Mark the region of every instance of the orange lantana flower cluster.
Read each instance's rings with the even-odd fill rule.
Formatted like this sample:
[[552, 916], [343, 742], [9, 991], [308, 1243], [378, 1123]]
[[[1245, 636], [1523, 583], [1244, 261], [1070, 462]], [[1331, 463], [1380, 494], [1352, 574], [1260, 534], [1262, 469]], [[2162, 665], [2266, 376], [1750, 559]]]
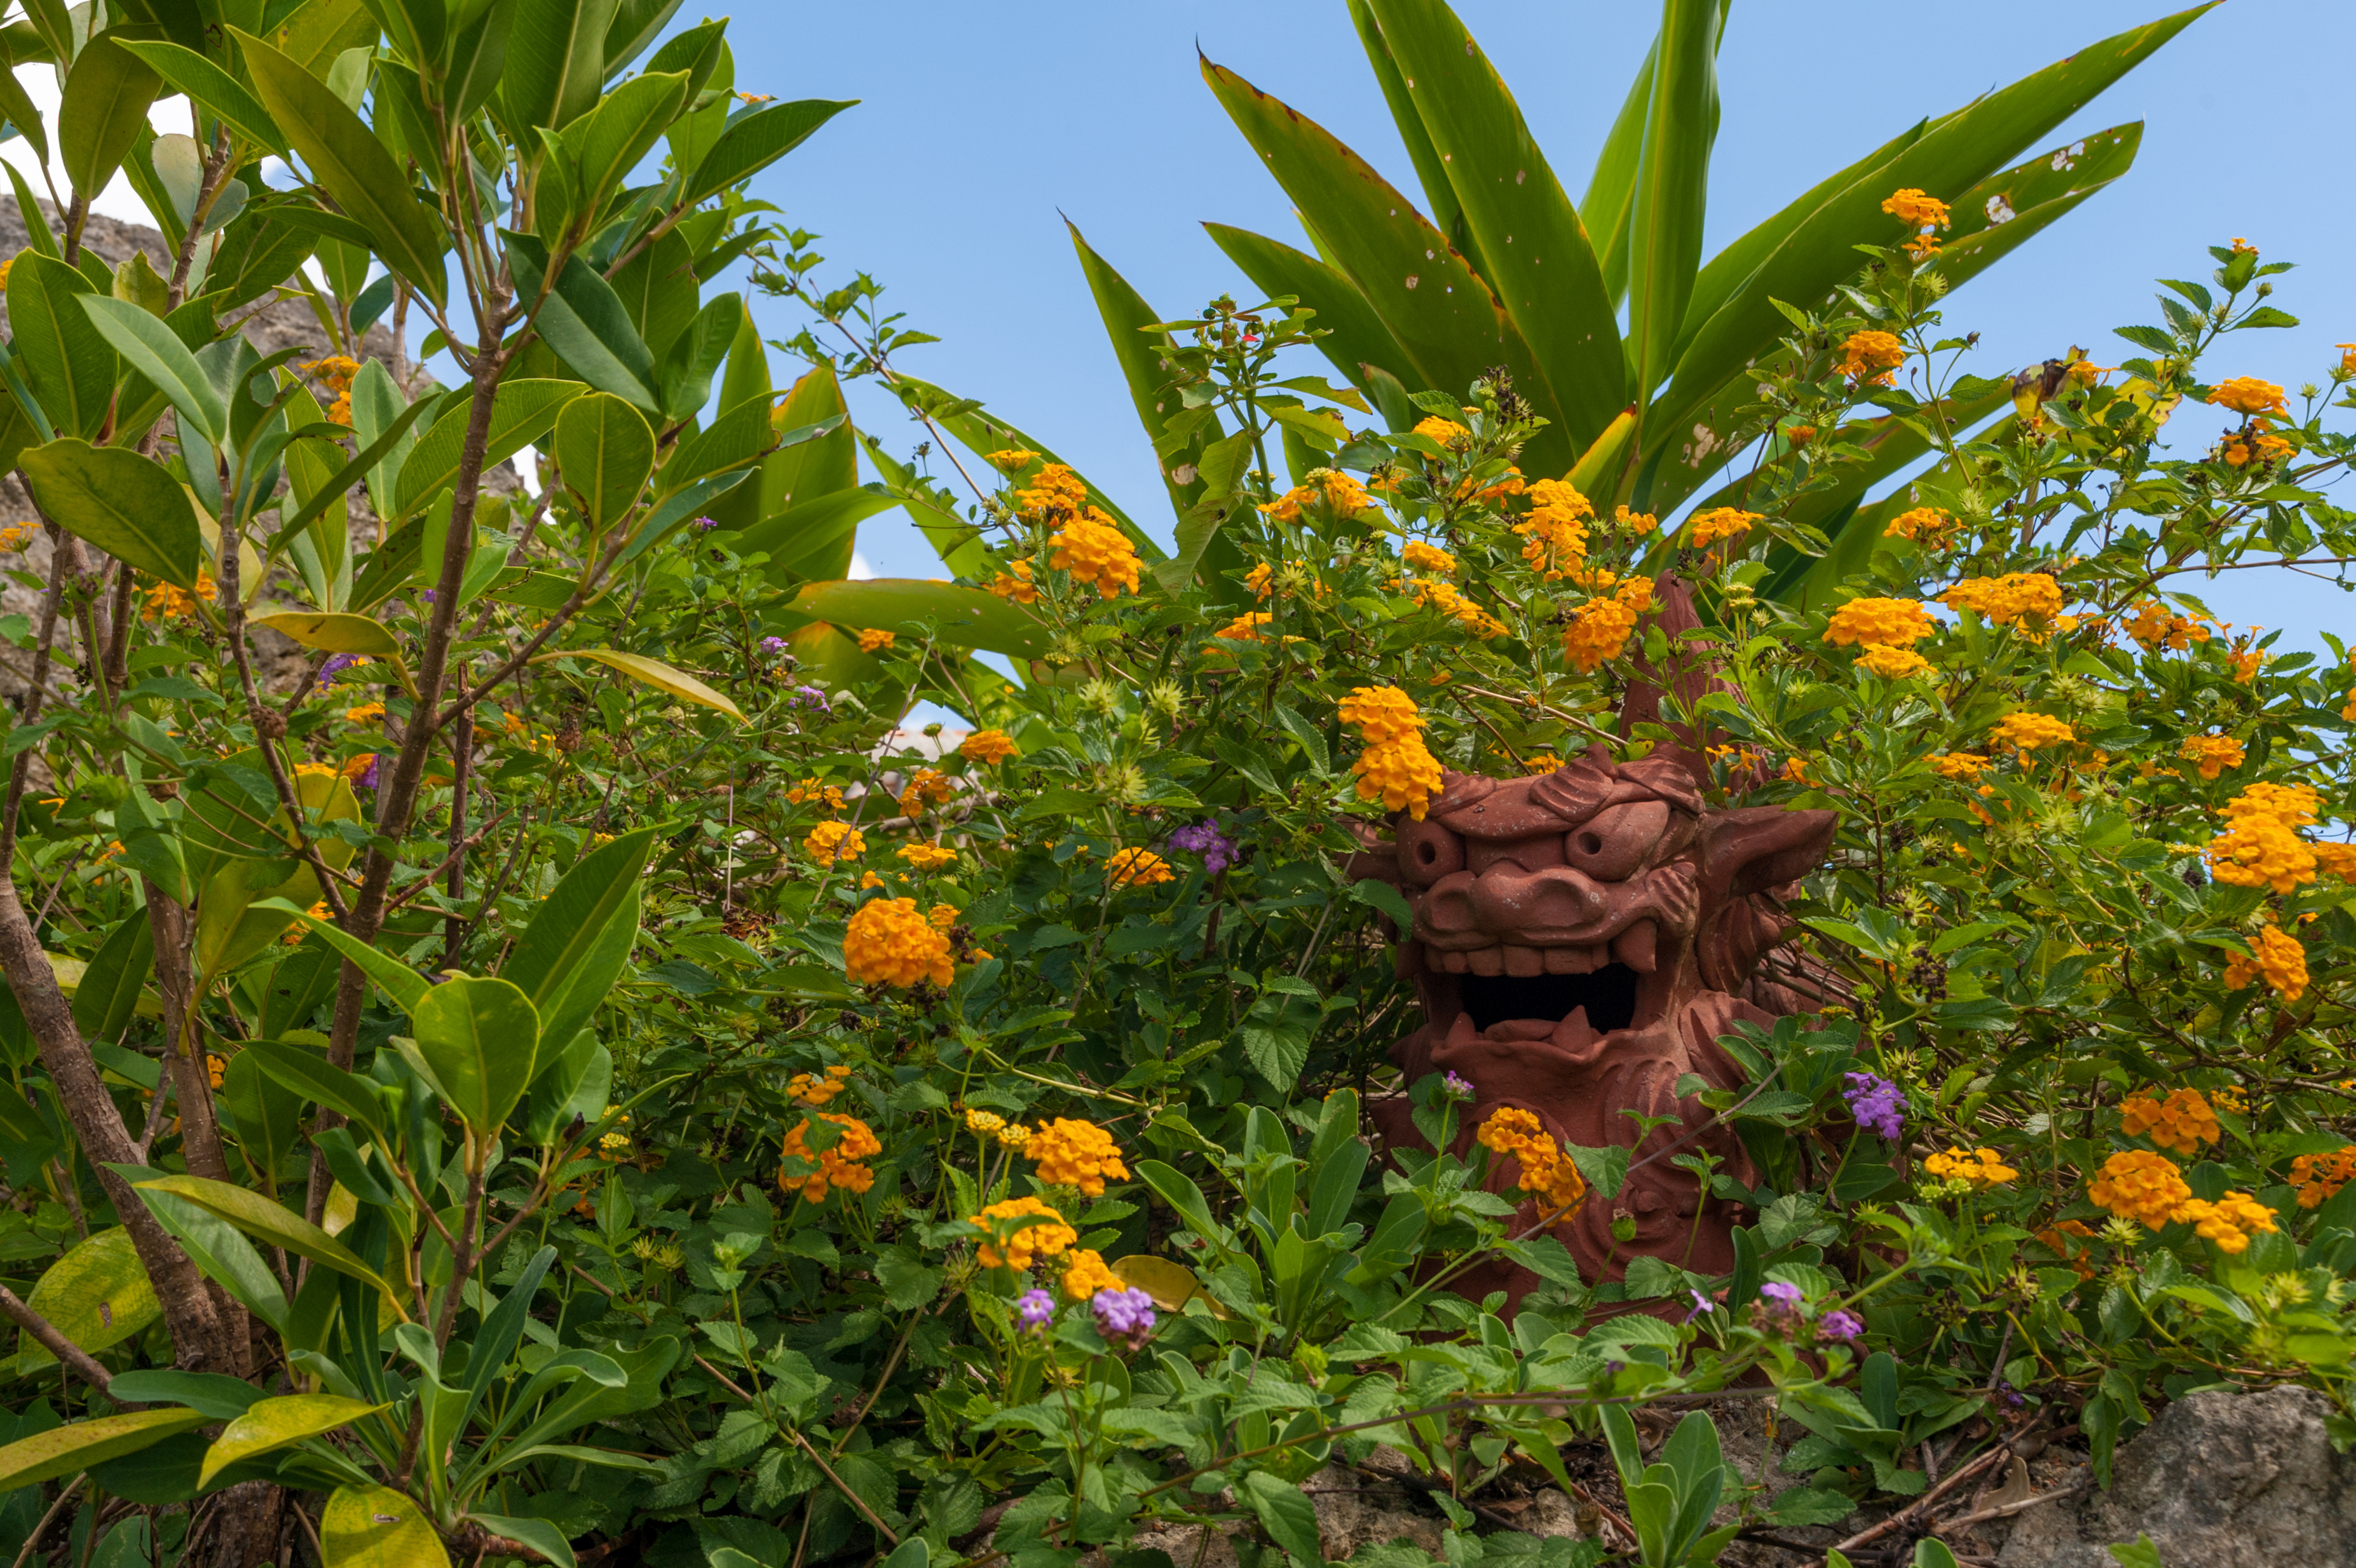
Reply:
[[[1029, 1269], [1034, 1258], [1057, 1256], [1078, 1241], [1078, 1233], [1057, 1210], [1036, 1197], [1025, 1196], [993, 1204], [969, 1218], [969, 1222], [990, 1231], [991, 1237], [978, 1247], [979, 1260], [985, 1268], [1010, 1267], [1019, 1271]], [[1033, 1220], [1019, 1230], [1012, 1228], [1017, 1221]]]
[[781, 1166], [779, 1186], [789, 1193], [798, 1187], [805, 1202], [814, 1205], [823, 1203], [830, 1187], [863, 1193], [873, 1188], [873, 1171], [861, 1162], [882, 1153], [881, 1142], [866, 1122], [848, 1115], [826, 1112], [817, 1118], [841, 1129], [836, 1142], [829, 1148], [813, 1152], [805, 1141], [811, 1123], [807, 1118], [785, 1136], [783, 1155], [819, 1167], [806, 1176], [790, 1176]]
[[1429, 725], [1413, 701], [1397, 687], [1357, 687], [1337, 707], [1342, 721], [1357, 727], [1367, 745], [1352, 769], [1357, 778], [1356, 791], [1361, 800], [1381, 800], [1389, 811], [1407, 810], [1415, 821], [1424, 820], [1429, 801], [1441, 788], [1440, 768], [1419, 733]]
[[2212, 1107], [2197, 1089], [2177, 1089], [2162, 1098], [2156, 1088], [2146, 1088], [2122, 1103], [2122, 1130], [2130, 1136], [2146, 1136], [2157, 1145], [2190, 1156], [2197, 1154], [2203, 1144], [2217, 1142], [2222, 1133]]
[[1859, 597], [1840, 606], [1830, 618], [1824, 640], [1832, 646], [1856, 646], [1860, 649], [1859, 666], [1893, 680], [1926, 673], [1933, 668], [1927, 660], [1912, 650], [1911, 645], [1938, 629], [1919, 600], [1887, 597]]
[[1566, 659], [1581, 672], [1590, 672], [1611, 659], [1620, 656], [1635, 628], [1638, 617], [1650, 607], [1653, 583], [1651, 578], [1633, 576], [1622, 583], [1613, 596], [1593, 598], [1580, 609], [1565, 629], [1563, 642]]
[[2316, 1208], [2337, 1194], [2350, 1180], [2356, 1180], [2356, 1144], [2319, 1155], [2301, 1155], [2293, 1159], [2290, 1174], [2290, 1183], [2297, 1188], [2297, 1201], [2301, 1208]]
[[1130, 1175], [1110, 1133], [1088, 1121], [1059, 1117], [1034, 1129], [1023, 1152], [1037, 1164], [1039, 1179], [1050, 1185], [1074, 1187], [1091, 1198], [1104, 1195], [1106, 1176], [1126, 1181]]
[[943, 930], [918, 909], [913, 898], [874, 899], [861, 906], [849, 921], [843, 946], [846, 976], [855, 984], [882, 983], [904, 988], [926, 980], [944, 989], [955, 981], [950, 944]]
[[1541, 1195], [1549, 1217], [1572, 1212], [1583, 1200], [1587, 1189], [1578, 1169], [1532, 1112], [1509, 1106], [1493, 1113], [1475, 1134], [1482, 1146], [1515, 1158], [1520, 1167], [1517, 1186], [1523, 1190]]

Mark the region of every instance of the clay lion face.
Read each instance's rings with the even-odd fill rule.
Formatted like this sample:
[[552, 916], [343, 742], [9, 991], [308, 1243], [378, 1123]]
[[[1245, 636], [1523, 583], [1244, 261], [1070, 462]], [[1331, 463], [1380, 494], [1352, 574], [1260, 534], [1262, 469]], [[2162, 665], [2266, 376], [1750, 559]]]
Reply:
[[[1555, 1135], [1589, 1147], [1633, 1144], [1639, 1158], [1697, 1142], [1739, 1176], [1750, 1168], [1738, 1143], [1676, 1086], [1689, 1073], [1718, 1088], [1740, 1084], [1740, 1073], [1713, 1042], [1740, 1023], [1796, 1010], [1787, 993], [1751, 983], [1762, 954], [1783, 940], [1788, 924], [1776, 892], [1821, 861], [1836, 824], [1832, 812], [1756, 808], [1706, 811], [1692, 775], [1675, 755], [1614, 766], [1600, 750], [1544, 776], [1504, 780], [1450, 773], [1425, 822], [1396, 821], [1391, 843], [1359, 857], [1354, 871], [1396, 880], [1416, 917], [1398, 946], [1400, 970], [1415, 978], [1427, 1023], [1391, 1052], [1409, 1084], [1430, 1072], [1456, 1072], [1475, 1086], [1463, 1138], [1500, 1106], [1531, 1110]], [[1706, 1273], [1730, 1266], [1727, 1222], [1691, 1174], [1660, 1157], [1644, 1164], [1613, 1201], [1591, 1201], [1561, 1230], [1590, 1277], [1619, 1277], [1632, 1255], [1651, 1252]], [[1644, 1137], [1625, 1111], [1674, 1120]], [[1503, 1190], [1517, 1173], [1507, 1161], [1492, 1179]]]

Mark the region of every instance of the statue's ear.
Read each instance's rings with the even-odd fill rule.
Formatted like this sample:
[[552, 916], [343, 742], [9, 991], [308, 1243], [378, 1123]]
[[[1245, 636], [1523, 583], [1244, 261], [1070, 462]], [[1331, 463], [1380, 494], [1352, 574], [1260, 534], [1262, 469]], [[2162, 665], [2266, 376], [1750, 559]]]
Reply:
[[1830, 846], [1838, 819], [1833, 811], [1791, 811], [1772, 806], [1714, 811], [1704, 818], [1699, 858], [1699, 915], [1695, 953], [1705, 986], [1734, 993], [1748, 981], [1761, 956], [1782, 941], [1790, 926], [1772, 891], [1795, 881], [1821, 864]]

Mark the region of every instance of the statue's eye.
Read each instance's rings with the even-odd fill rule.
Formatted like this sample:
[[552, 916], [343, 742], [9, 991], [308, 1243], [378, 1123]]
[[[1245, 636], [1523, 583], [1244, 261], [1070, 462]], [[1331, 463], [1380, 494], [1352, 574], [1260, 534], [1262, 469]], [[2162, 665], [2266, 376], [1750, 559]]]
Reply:
[[1612, 882], [1623, 880], [1644, 865], [1669, 822], [1669, 806], [1660, 801], [1637, 801], [1609, 808], [1565, 836], [1566, 863], [1595, 880]]
[[1466, 863], [1463, 842], [1456, 833], [1433, 822], [1402, 823], [1397, 834], [1400, 870], [1408, 880], [1425, 886], [1446, 875], [1463, 869]]

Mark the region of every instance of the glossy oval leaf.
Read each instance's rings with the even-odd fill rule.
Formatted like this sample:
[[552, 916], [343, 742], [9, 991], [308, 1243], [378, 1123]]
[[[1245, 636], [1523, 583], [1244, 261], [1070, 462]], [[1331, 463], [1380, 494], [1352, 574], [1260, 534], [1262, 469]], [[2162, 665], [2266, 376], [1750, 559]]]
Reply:
[[413, 1044], [395, 1044], [432, 1080], [450, 1108], [475, 1132], [487, 1135], [499, 1128], [527, 1090], [531, 1079], [540, 1035], [538, 1014], [520, 987], [502, 978], [455, 976], [435, 986], [412, 1013]]
[[553, 450], [562, 481], [578, 499], [593, 529], [601, 531], [626, 513], [636, 502], [654, 467], [656, 446], [654, 433], [645, 416], [623, 399], [601, 391], [573, 401], [564, 407], [556, 420]]
[[446, 306], [445, 232], [440, 221], [418, 201], [398, 161], [373, 132], [322, 81], [272, 46], [234, 27], [227, 29], [241, 48], [258, 99], [316, 181], [326, 188], [342, 212], [366, 229], [378, 257], [438, 306]]
[[648, 72], [617, 85], [586, 116], [565, 130], [564, 144], [573, 153], [575, 177], [582, 194], [582, 211], [594, 213], [645, 156], [679, 113], [689, 90], [688, 71]]
[[403, 963], [345, 932], [334, 921], [311, 915], [307, 910], [278, 899], [267, 903], [306, 922], [320, 939], [364, 972], [400, 1008], [412, 1015], [430, 990], [431, 983]]
[[160, 466], [124, 447], [95, 447], [78, 438], [65, 437], [23, 452], [17, 460], [44, 513], [78, 537], [139, 570], [187, 591], [196, 588], [201, 538], [187, 490]]
[[377, 1133], [384, 1132], [383, 1107], [368, 1081], [325, 1060], [315, 1051], [280, 1040], [260, 1039], [244, 1042], [241, 1055], [252, 1058], [262, 1072], [303, 1098], [337, 1112], [350, 1121]]
[[162, 78], [109, 33], [100, 33], [82, 47], [66, 78], [57, 115], [59, 154], [78, 196], [92, 199], [103, 191], [148, 126], [147, 112], [162, 84]]
[[338, 1487], [329, 1498], [318, 1525], [324, 1568], [449, 1568], [449, 1557], [426, 1509], [405, 1495], [390, 1487]]
[[227, 1466], [330, 1432], [390, 1407], [332, 1394], [313, 1393], [268, 1398], [257, 1402], [228, 1423], [208, 1449], [199, 1476], [199, 1486], [206, 1486]]
[[741, 532], [732, 543], [739, 555], [766, 554], [770, 579], [782, 585], [789, 572], [796, 580], [830, 576], [828, 567], [841, 555], [844, 542], [854, 538], [860, 522], [901, 504], [898, 498], [882, 488], [863, 488], [820, 495], [795, 505]]
[[594, 388], [617, 395], [646, 413], [658, 412], [654, 360], [613, 286], [576, 253], [570, 256], [553, 281], [547, 278], [547, 248], [532, 236], [502, 231], [520, 303], [532, 310], [532, 322], [563, 363]]
[[234, 133], [284, 157], [289, 149], [284, 136], [254, 95], [209, 59], [178, 44], [164, 40], [124, 40], [121, 46], [162, 78], [173, 90], [199, 103], [230, 125]]
[[1054, 640], [1048, 628], [1019, 607], [977, 588], [926, 580], [880, 578], [815, 583], [803, 588], [789, 607], [795, 612], [842, 627], [884, 629], [921, 636], [929, 632], [946, 646], [978, 649], [1021, 659], [1044, 655]]
[[75, 1025], [86, 1040], [115, 1040], [130, 1022], [154, 967], [153, 929], [145, 911], [134, 910], [114, 928], [91, 959], [71, 1000]]
[[[484, 458], [485, 467], [509, 456], [545, 435], [555, 424], [565, 405], [587, 391], [578, 381], [551, 378], [526, 378], [503, 382], [496, 391]], [[408, 518], [457, 479], [470, 411], [469, 403], [462, 399], [439, 416], [402, 461], [393, 489], [395, 520]]]
[[204, 1424], [212, 1418], [193, 1409], [168, 1407], [122, 1413], [58, 1427], [0, 1447], [0, 1493], [70, 1476], [107, 1460], [139, 1452], [169, 1436]]
[[640, 879], [656, 830], [643, 827], [597, 847], [563, 875], [534, 912], [502, 968], [500, 976], [517, 985], [532, 1004], [540, 1018], [543, 1060], [573, 1039], [618, 976], [638, 929]]
[[764, 105], [734, 118], [697, 165], [688, 182], [688, 202], [696, 202], [740, 182], [797, 147], [834, 115], [854, 105], [857, 101], [804, 100]]
[[708, 706], [743, 723], [744, 714], [729, 698], [674, 666], [650, 657], [607, 649], [565, 650], [562, 654], [543, 657], [582, 658], [597, 661], [681, 699]]
[[8, 272], [5, 288], [13, 350], [43, 412], [56, 430], [67, 435], [95, 436], [104, 428], [121, 371], [116, 355], [78, 302], [97, 293], [90, 280], [62, 260], [35, 252], [18, 257]]
[[[67, 1251], [43, 1273], [26, 1302], [80, 1349], [95, 1351], [134, 1337], [160, 1316], [161, 1308], [129, 1232], [119, 1226], [96, 1231]], [[56, 1357], [30, 1335], [24, 1335], [16, 1362], [20, 1375], [56, 1364]]]
[[302, 646], [316, 650], [388, 658], [400, 657], [400, 642], [388, 628], [369, 618], [343, 612], [283, 611], [251, 617], [252, 624], [273, 629]]
[[165, 394], [182, 422], [183, 433], [193, 433], [209, 445], [219, 447], [225, 441], [228, 421], [227, 404], [220, 390], [179, 338], [158, 317], [133, 302], [91, 294], [77, 301], [114, 351]]
[[250, 1236], [363, 1282], [394, 1300], [392, 1288], [361, 1260], [322, 1230], [262, 1195], [230, 1184], [188, 1175], [173, 1175], [137, 1183], [138, 1187], [171, 1193], [225, 1220]]

